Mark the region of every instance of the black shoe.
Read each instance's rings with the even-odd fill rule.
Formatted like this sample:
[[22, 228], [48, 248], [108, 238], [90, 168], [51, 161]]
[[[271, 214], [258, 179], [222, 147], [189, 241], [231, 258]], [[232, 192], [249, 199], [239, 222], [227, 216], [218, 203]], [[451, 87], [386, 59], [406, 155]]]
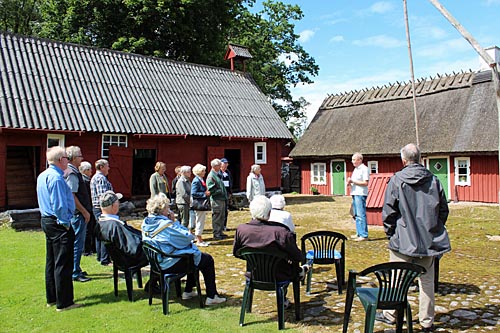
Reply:
[[101, 265], [106, 266], [110, 266], [113, 264], [110, 262], [101, 262]]
[[86, 271], [82, 271], [81, 274], [81, 275], [86, 277], [88, 274]]
[[433, 325], [430, 327], [426, 327], [428, 328], [422, 327], [421, 328], [421, 332], [425, 332], [430, 333], [434, 332], [435, 328], [435, 326]]
[[80, 282], [87, 282], [91, 280], [91, 279], [86, 277], [82, 275], [79, 276], [75, 278], [73, 278], [73, 281]]
[[224, 234], [223, 234], [219, 236], [215, 236], [214, 239], [217, 240], [223, 240], [228, 238], [228, 236]]
[[383, 312], [377, 312], [375, 318], [375, 320], [381, 322], [391, 325], [396, 324], [394, 323], [396, 322], [392, 321], [384, 316]]

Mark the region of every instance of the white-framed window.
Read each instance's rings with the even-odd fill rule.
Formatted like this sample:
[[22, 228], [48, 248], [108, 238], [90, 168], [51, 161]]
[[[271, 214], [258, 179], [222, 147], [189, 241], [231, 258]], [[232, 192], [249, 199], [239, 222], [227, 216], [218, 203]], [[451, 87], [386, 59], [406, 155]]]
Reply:
[[454, 161], [455, 167], [455, 184], [461, 186], [470, 186], [471, 182], [470, 181], [470, 158], [468, 157], [456, 157]]
[[255, 145], [254, 146], [255, 164], [266, 164], [267, 162], [267, 143], [265, 142], [257, 142], [253, 144]]
[[374, 174], [378, 173], [378, 161], [368, 161], [367, 164], [367, 166], [369, 170], [370, 174]]
[[102, 150], [101, 154], [102, 158], [108, 158], [109, 156], [109, 147], [112, 145], [122, 147], [127, 147], [127, 135], [107, 134], [103, 134], [102, 137]]
[[326, 183], [326, 163], [312, 163], [311, 166], [311, 184], [325, 185]]
[[50, 148], [56, 146], [65, 147], [65, 135], [63, 134], [53, 134], [49, 133], [48, 135], [47, 133], [47, 148]]

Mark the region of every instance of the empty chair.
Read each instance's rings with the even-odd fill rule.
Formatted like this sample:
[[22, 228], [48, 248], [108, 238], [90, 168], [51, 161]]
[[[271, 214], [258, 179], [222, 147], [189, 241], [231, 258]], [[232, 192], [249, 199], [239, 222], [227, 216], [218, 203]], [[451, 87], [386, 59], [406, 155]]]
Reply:
[[135, 260], [133, 261], [127, 260], [127, 255], [123, 253], [116, 247], [110, 242], [104, 242], [105, 246], [110, 256], [113, 263], [114, 294], [118, 297], [118, 271], [124, 272], [125, 278], [128, 297], [129, 301], [133, 301], [133, 284], [132, 280], [134, 273], [137, 278], [138, 287], [142, 289], [142, 281], [141, 268], [147, 266], [148, 262], [144, 259], [144, 261], [139, 261]]
[[[175, 282], [176, 293], [177, 297], [181, 298], [181, 290], [180, 279], [184, 276], [192, 273], [194, 274], [197, 292], [200, 304], [200, 309], [204, 306], [201, 294], [201, 289], [199, 279], [199, 272], [194, 263], [193, 254], [183, 254], [179, 255], [173, 254], [166, 254], [155, 247], [145, 242], [144, 241], [143, 246], [144, 252], [150, 263], [151, 269], [151, 277], [154, 274], [158, 276], [160, 281], [161, 297], [162, 301], [163, 313], [165, 315], [169, 313], [169, 308], [168, 303], [170, 291], [170, 286], [171, 282]], [[184, 272], [180, 273], [171, 273], [167, 270], [162, 270], [159, 261], [159, 257], [181, 258], [181, 260], [187, 260], [187, 265], [188, 269]], [[152, 286], [149, 287], [149, 305], [151, 305], [153, 296]]]
[[[369, 333], [373, 332], [376, 309], [389, 310], [396, 310], [396, 332], [402, 332], [403, 322], [405, 312], [406, 312], [407, 328], [407, 332], [412, 332], [412, 319], [411, 308], [407, 300], [407, 293], [414, 279], [425, 273], [425, 269], [419, 265], [403, 262], [390, 262], [372, 266], [358, 273], [352, 270], [349, 272], [347, 293], [346, 297], [343, 328], [343, 333], [347, 332], [350, 314], [353, 301], [354, 295], [358, 296], [365, 310], [365, 333]], [[378, 287], [374, 288], [366, 287], [356, 287], [356, 278], [359, 276], [366, 276], [371, 274], [375, 275], [378, 281]]]
[[274, 249], [256, 249], [245, 247], [239, 249], [236, 256], [247, 261], [247, 272], [249, 272], [249, 276], [247, 276], [240, 315], [240, 326], [244, 326], [244, 320], [245, 312], [251, 312], [254, 289], [263, 290], [274, 290], [276, 294], [278, 317], [278, 326], [280, 330], [285, 328], [284, 321], [285, 295], [285, 291], [290, 283], [293, 283], [294, 296], [295, 316], [296, 320], [300, 320], [300, 306], [299, 279], [298, 274], [290, 280], [284, 281], [277, 281], [276, 275], [278, 263], [288, 258], [287, 254], [281, 251]]
[[345, 242], [348, 238], [343, 234], [331, 231], [316, 231], [304, 235], [301, 239], [301, 249], [303, 256], [303, 263], [307, 263], [311, 266], [307, 275], [306, 294], [310, 294], [312, 274], [314, 265], [330, 265], [334, 264], [336, 272], [338, 292], [340, 295], [342, 292], [342, 286], [345, 280]]

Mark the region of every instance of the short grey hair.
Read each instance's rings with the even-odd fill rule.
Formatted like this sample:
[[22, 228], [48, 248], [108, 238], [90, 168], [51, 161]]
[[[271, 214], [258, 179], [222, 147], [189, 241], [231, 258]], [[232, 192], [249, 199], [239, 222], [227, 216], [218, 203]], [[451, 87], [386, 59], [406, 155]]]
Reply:
[[66, 151], [63, 147], [57, 146], [53, 146], [55, 147], [48, 148], [46, 154], [46, 158], [49, 164], [54, 164], [58, 162], [62, 157], [66, 156]]
[[147, 200], [146, 209], [147, 210], [149, 214], [157, 215], [161, 215], [164, 210], [170, 205], [170, 201], [166, 195], [162, 193], [159, 194]]
[[95, 168], [96, 170], [100, 170], [105, 166], [109, 164], [109, 162], [105, 159], [100, 159], [95, 162]]
[[278, 194], [276, 195], [271, 196], [270, 200], [273, 209], [282, 209], [285, 207], [286, 203], [285, 199], [283, 195]]
[[403, 147], [400, 152], [401, 152], [401, 159], [404, 160], [408, 161], [410, 163], [420, 163], [421, 155], [419, 148], [415, 145], [415, 144], [411, 143]]
[[82, 173], [88, 170], [91, 170], [92, 169], [92, 165], [87, 161], [82, 161], [79, 167], [79, 171]]
[[359, 158], [362, 162], [363, 160], [363, 155], [359, 152], [355, 152], [352, 156], [352, 158], [357, 159]]
[[267, 221], [269, 219], [271, 210], [272, 208], [271, 202], [266, 196], [262, 195], [256, 195], [250, 203], [250, 206], [249, 206], [252, 218], [255, 219]]
[[261, 169], [260, 165], [256, 164], [255, 164], [251, 166], [251, 172], [254, 173], [255, 173], [256, 170]]
[[77, 156], [81, 155], [81, 151], [80, 147], [76, 146], [70, 146], [66, 148], [66, 153], [69, 161], [73, 161]]
[[186, 173], [191, 172], [191, 167], [186, 165], [185, 165], [181, 167], [180, 172], [182, 174]]
[[203, 171], [206, 171], [206, 167], [204, 165], [200, 164], [196, 164], [192, 169], [193, 173], [197, 176], [199, 176], [201, 175]]
[[219, 160], [221, 159], [216, 159], [218, 158], [214, 159], [213, 159], [210, 164], [211, 164], [212, 169], [213, 167], [221, 165], [223, 163]]

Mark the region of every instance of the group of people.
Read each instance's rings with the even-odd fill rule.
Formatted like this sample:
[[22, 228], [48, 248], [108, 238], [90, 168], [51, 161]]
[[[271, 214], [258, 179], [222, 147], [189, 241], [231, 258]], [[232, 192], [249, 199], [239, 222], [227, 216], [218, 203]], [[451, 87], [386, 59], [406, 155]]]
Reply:
[[[217, 159], [211, 160], [211, 169], [205, 182], [206, 167], [200, 164], [193, 166], [194, 180], [190, 181], [191, 167], [179, 167], [179, 176], [175, 185], [175, 201], [179, 210], [179, 219], [175, 218], [169, 198], [168, 181], [164, 178], [165, 164], [156, 164], [156, 173], [151, 176], [151, 197], [147, 203], [148, 216], [144, 220], [140, 231], [129, 226], [118, 218], [120, 194], [114, 192], [106, 176], [109, 171], [109, 163], [102, 159], [95, 163], [96, 173], [89, 182], [90, 173], [79, 148], [73, 146], [68, 148], [54, 147], [47, 150], [48, 169], [40, 174], [37, 181], [37, 191], [41, 215], [42, 228], [46, 235], [47, 253], [45, 278], [46, 284], [47, 306], [56, 306], [58, 312], [81, 306], [73, 302], [73, 280], [86, 277], [79, 264], [85, 242], [86, 226], [94, 215], [98, 222], [99, 230], [97, 244], [103, 240], [115, 243], [132, 260], [146, 264], [147, 260], [142, 252], [141, 242], [147, 242], [167, 253], [192, 253], [196, 265], [203, 274], [207, 294], [206, 305], [220, 304], [227, 300], [216, 291], [214, 258], [198, 249], [204, 243], [201, 237], [204, 221], [204, 215], [195, 211], [196, 219], [195, 235], [191, 232], [189, 222], [189, 210], [183, 212], [185, 204], [189, 209], [192, 198], [210, 199], [214, 223], [213, 227], [215, 239], [224, 239], [223, 228], [227, 212], [228, 186], [230, 182], [221, 177], [222, 160]], [[419, 319], [424, 331], [432, 332], [434, 319], [434, 263], [436, 258], [451, 250], [449, 238], [445, 226], [448, 215], [448, 205], [442, 186], [437, 178], [420, 163], [420, 150], [415, 144], [409, 144], [401, 149], [401, 159], [404, 167], [391, 178], [387, 186], [383, 211], [384, 228], [389, 240], [390, 261], [403, 261], [417, 263], [427, 270], [419, 279]], [[307, 266], [299, 266], [302, 256], [296, 244], [295, 228], [290, 214], [284, 210], [286, 200], [280, 194], [269, 198], [258, 192], [264, 183], [259, 168], [253, 168], [247, 180], [251, 188], [249, 197], [252, 220], [237, 227], [233, 247], [234, 256], [243, 247], [280, 249], [289, 255], [289, 261], [283, 262], [276, 278], [286, 281], [296, 274], [303, 277], [307, 271]], [[355, 187], [367, 187], [368, 177], [363, 167], [361, 154], [355, 153], [352, 160], [356, 170], [348, 180], [352, 187], [353, 204], [357, 230], [356, 239], [368, 237], [366, 227], [363, 223], [363, 211], [366, 206], [366, 191]], [[161, 262], [162, 268], [173, 272], [185, 270], [185, 262], [169, 258]], [[194, 276], [188, 276], [182, 299], [189, 299], [196, 296]], [[386, 310], [376, 315], [377, 320], [392, 323], [396, 320], [393, 312]], [[98, 260], [106, 264], [109, 257], [98, 249]]]

